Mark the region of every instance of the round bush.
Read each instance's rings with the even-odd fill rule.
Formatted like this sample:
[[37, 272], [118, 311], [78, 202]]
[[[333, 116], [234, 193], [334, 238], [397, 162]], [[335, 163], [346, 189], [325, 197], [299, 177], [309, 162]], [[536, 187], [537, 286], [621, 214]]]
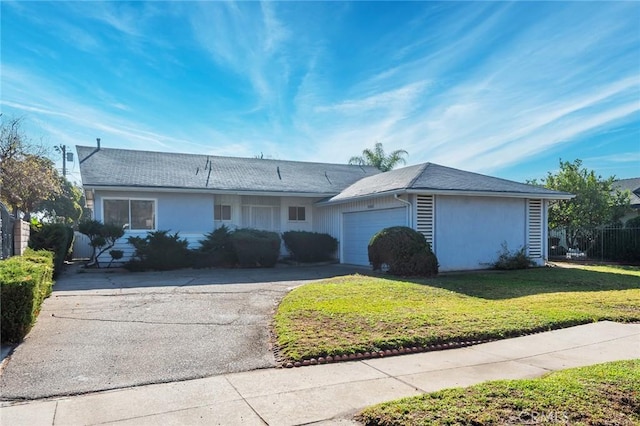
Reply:
[[373, 236], [368, 245], [369, 260], [375, 270], [380, 270], [383, 265], [387, 265], [389, 274], [405, 276], [432, 276], [438, 274], [438, 264], [436, 256], [431, 250], [430, 245], [422, 234], [408, 227], [390, 227], [382, 230]]

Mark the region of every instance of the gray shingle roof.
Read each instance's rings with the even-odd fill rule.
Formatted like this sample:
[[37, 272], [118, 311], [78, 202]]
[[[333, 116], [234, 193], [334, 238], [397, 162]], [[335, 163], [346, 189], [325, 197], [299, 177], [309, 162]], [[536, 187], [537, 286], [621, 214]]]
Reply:
[[530, 185], [442, 166], [431, 163], [419, 164], [364, 178], [353, 184], [337, 195], [331, 198], [328, 202], [337, 202], [387, 193], [400, 193], [410, 191], [421, 191], [439, 193], [446, 192], [473, 193], [520, 194], [524, 196], [536, 196], [542, 198], [567, 198], [570, 194], [551, 190], [537, 186]]
[[83, 185], [87, 188], [107, 187], [138, 188], [160, 188], [260, 192], [272, 192], [334, 195], [363, 177], [371, 176], [380, 173], [377, 169], [367, 166], [362, 167], [353, 165], [316, 163], [185, 154], [102, 148], [98, 150], [94, 147], [76, 146]]
[[631, 206], [635, 208], [640, 208], [640, 177], [637, 178], [623, 179], [615, 181], [613, 184], [613, 188], [619, 189], [623, 191], [628, 190], [631, 192], [630, 201]]

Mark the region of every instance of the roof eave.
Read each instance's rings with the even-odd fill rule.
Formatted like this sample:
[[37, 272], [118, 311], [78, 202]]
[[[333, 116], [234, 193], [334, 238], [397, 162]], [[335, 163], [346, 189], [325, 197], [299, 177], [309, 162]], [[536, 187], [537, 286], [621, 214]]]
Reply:
[[532, 192], [492, 191], [455, 190], [425, 189], [410, 189], [405, 191], [410, 194], [422, 194], [445, 195], [456, 195], [469, 196], [492, 197], [519, 198], [533, 199], [564, 200], [568, 200], [574, 198], [575, 194], [563, 193], [547, 193], [545, 194]]
[[334, 200], [330, 199], [316, 203], [318, 205], [333, 205], [375, 198], [392, 195], [407, 194], [451, 195], [466, 196], [491, 197], [517, 198], [528, 199], [565, 200], [573, 199], [576, 195], [564, 193], [549, 194], [514, 192], [480, 191], [456, 190], [417, 189], [400, 189], [395, 190], [346, 198], [342, 198]]
[[220, 189], [192, 188], [170, 187], [138, 186], [97, 185], [83, 185], [84, 190], [130, 192], [152, 192], [175, 193], [207, 194], [243, 195], [270, 196], [305, 197], [314, 198], [324, 198], [336, 195], [336, 192], [328, 193], [324, 192], [276, 191], [262, 191], [234, 189]]

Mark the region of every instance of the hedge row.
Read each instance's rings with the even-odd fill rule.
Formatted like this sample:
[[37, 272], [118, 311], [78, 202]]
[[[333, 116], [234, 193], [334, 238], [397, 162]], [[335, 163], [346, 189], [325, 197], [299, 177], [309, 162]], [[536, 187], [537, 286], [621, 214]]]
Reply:
[[57, 277], [62, 271], [64, 266], [64, 262], [68, 255], [73, 243], [74, 233], [72, 228], [63, 224], [55, 223], [50, 224], [45, 224], [38, 226], [32, 226], [30, 234], [29, 247], [35, 250], [47, 250], [53, 252], [54, 256], [54, 277]]
[[327, 234], [303, 231], [287, 231], [282, 234], [283, 240], [287, 249], [291, 254], [293, 259], [302, 262], [314, 262], [330, 260], [334, 258], [338, 245], [338, 240]]
[[46, 251], [34, 251], [28, 248], [23, 256], [15, 257], [0, 261], [0, 332], [3, 342], [16, 342], [21, 341], [31, 328], [35, 322], [43, 300], [52, 293], [54, 256], [52, 252]]

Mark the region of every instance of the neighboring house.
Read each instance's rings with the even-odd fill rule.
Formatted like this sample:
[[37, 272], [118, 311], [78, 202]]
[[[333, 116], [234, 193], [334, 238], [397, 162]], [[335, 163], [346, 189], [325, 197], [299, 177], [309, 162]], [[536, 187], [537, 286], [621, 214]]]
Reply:
[[630, 210], [621, 220], [623, 224], [628, 220], [640, 216], [640, 177], [637, 178], [623, 179], [615, 181], [613, 184], [613, 188], [623, 191], [627, 190], [631, 193], [630, 198]]
[[119, 245], [129, 256], [132, 250], [125, 241], [128, 235], [142, 235], [151, 230], [177, 231], [194, 247], [204, 234], [220, 226], [257, 228], [281, 233], [290, 230], [303, 230], [330, 234], [340, 241], [338, 258], [342, 263], [368, 265], [367, 246], [372, 235], [385, 227], [401, 225], [411, 227], [423, 233], [433, 247], [443, 271], [485, 268], [495, 259], [503, 241], [511, 250], [526, 246], [528, 254], [539, 264], [545, 263], [547, 249], [547, 209], [549, 201], [572, 198], [570, 194], [427, 163], [382, 173], [372, 167], [364, 166], [150, 152], [77, 146], [81, 174], [87, 200], [96, 220], [115, 223], [126, 227], [127, 233]]

